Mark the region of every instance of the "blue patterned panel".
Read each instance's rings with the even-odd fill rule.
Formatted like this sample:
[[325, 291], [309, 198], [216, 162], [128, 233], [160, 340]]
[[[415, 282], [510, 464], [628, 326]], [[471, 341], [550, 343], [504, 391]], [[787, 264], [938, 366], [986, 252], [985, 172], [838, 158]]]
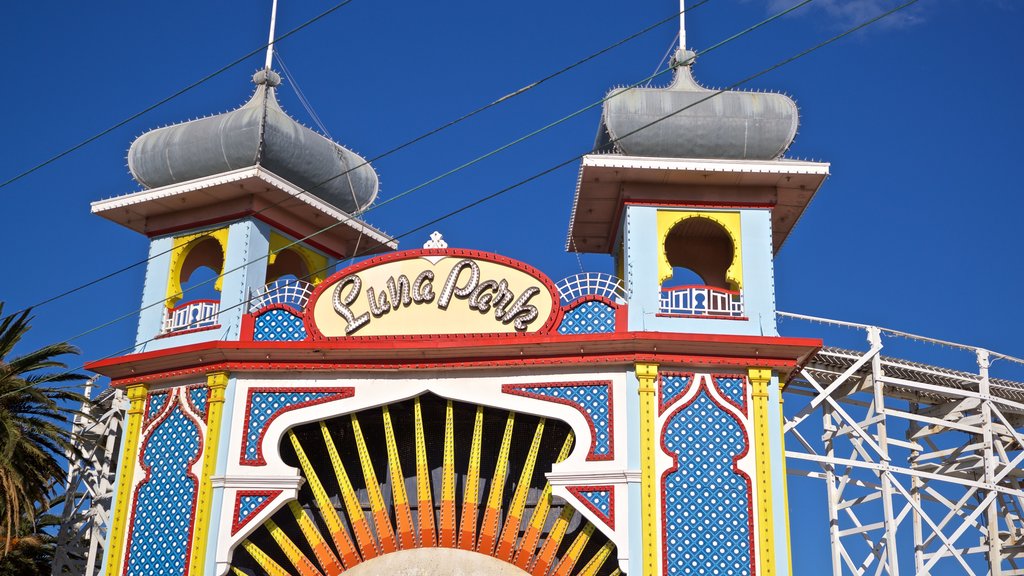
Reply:
[[280, 309], [273, 309], [260, 315], [255, 319], [253, 341], [300, 341], [306, 339], [307, 335], [302, 319], [294, 314]]
[[205, 386], [197, 386], [190, 388], [188, 392], [190, 401], [197, 413], [203, 417], [204, 421], [206, 420], [207, 411], [206, 404], [207, 404], [208, 388]]
[[737, 407], [746, 412], [746, 378], [742, 376], [714, 376], [713, 379], [720, 393]]
[[712, 401], [703, 389], [689, 405], [672, 414], [664, 429], [663, 443], [674, 459], [674, 467], [662, 476], [663, 504], [664, 574], [719, 574], [725, 576], [749, 576], [752, 572], [751, 541], [750, 490], [748, 479], [734, 470], [734, 459], [745, 453], [747, 444], [745, 432], [736, 420]]
[[191, 527], [196, 489], [196, 480], [189, 475], [189, 469], [201, 453], [199, 429], [182, 411], [180, 405], [172, 410], [167, 418], [155, 428], [144, 447], [141, 461], [148, 474], [138, 490], [132, 523], [126, 573], [133, 575], [175, 575], [184, 573], [189, 553]]
[[666, 374], [661, 375], [659, 391], [659, 414], [664, 413], [664, 411], [683, 395], [689, 387], [694, 378], [693, 374]]
[[298, 389], [276, 388], [274, 389], [255, 389], [250, 392], [248, 401], [243, 452], [240, 463], [249, 465], [265, 463], [261, 448], [263, 435], [267, 427], [279, 415], [290, 410], [336, 399], [350, 397], [354, 392], [354, 388], [322, 389]]
[[588, 460], [608, 460], [613, 458], [613, 424], [612, 415], [611, 382], [560, 383], [529, 385], [503, 385], [503, 392], [552, 401], [572, 406], [580, 411], [587, 419], [591, 429], [593, 440]]
[[602, 302], [596, 301], [587, 301], [565, 312], [558, 330], [559, 334], [585, 334], [614, 332], [616, 328], [616, 309]]
[[568, 490], [583, 501], [585, 505], [606, 523], [614, 529], [614, 486], [603, 486], [569, 487]]
[[252, 513], [261, 507], [271, 496], [262, 494], [260, 495], [244, 495], [239, 497], [238, 512], [238, 523], [244, 523]]
[[151, 393], [149, 396], [149, 404], [145, 418], [147, 422], [156, 416], [164, 406], [168, 397], [168, 392], [160, 392], [158, 393]]

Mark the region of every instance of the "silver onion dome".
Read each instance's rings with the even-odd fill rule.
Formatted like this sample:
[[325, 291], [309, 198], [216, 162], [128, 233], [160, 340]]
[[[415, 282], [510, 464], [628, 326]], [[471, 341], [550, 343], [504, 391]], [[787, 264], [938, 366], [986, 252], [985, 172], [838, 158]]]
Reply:
[[702, 87], [693, 79], [691, 71], [694, 53], [687, 50], [677, 52], [674, 63], [676, 69], [673, 82], [667, 88], [636, 88], [612, 90], [605, 102], [597, 142], [598, 149], [634, 156], [681, 158], [761, 160], [776, 160], [790, 147], [798, 126], [798, 110], [794, 101], [782, 94], [728, 91], [712, 96], [716, 91]]
[[161, 187], [239, 169], [258, 165], [336, 207], [350, 213], [360, 212], [372, 203], [378, 191], [378, 175], [363, 158], [297, 122], [282, 110], [275, 97], [275, 87], [280, 84], [280, 76], [271, 70], [261, 70], [252, 77], [257, 89], [249, 101], [233, 111], [153, 130], [142, 135], [133, 142], [128, 153], [128, 166], [135, 180], [147, 188]]

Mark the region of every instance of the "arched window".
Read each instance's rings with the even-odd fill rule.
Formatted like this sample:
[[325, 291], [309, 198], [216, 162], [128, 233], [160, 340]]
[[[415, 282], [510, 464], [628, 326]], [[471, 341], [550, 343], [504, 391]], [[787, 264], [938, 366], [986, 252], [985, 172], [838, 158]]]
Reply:
[[729, 271], [733, 263], [735, 252], [733, 240], [727, 230], [713, 219], [697, 216], [682, 219], [669, 232], [665, 239], [664, 249], [666, 258], [673, 270], [673, 277], [664, 281], [663, 286], [676, 286], [693, 283], [698, 277], [703, 285], [724, 289], [737, 290], [736, 282], [729, 278]]
[[292, 249], [285, 249], [277, 253], [273, 263], [268, 266], [266, 281], [269, 283], [283, 278], [287, 276], [291, 279], [302, 279], [307, 281], [312, 271], [308, 269], [308, 265], [302, 256]]

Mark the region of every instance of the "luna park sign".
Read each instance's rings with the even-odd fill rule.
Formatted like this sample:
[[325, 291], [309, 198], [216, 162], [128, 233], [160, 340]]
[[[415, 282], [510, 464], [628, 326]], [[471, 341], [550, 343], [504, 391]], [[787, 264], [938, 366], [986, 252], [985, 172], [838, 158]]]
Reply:
[[460, 250], [426, 250], [392, 254], [365, 262], [336, 274], [316, 288], [310, 309], [315, 330], [322, 337], [533, 333], [549, 329], [557, 309], [558, 296], [553, 285], [542, 273], [527, 265], [492, 254]]

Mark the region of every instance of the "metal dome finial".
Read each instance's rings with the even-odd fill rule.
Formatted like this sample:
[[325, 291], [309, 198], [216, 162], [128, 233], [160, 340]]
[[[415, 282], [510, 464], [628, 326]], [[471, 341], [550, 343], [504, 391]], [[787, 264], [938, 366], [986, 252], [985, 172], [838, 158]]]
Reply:
[[273, 51], [275, 36], [276, 17], [277, 9], [277, 0], [273, 0], [272, 5], [268, 42], [264, 68], [270, 70], [272, 66]]

